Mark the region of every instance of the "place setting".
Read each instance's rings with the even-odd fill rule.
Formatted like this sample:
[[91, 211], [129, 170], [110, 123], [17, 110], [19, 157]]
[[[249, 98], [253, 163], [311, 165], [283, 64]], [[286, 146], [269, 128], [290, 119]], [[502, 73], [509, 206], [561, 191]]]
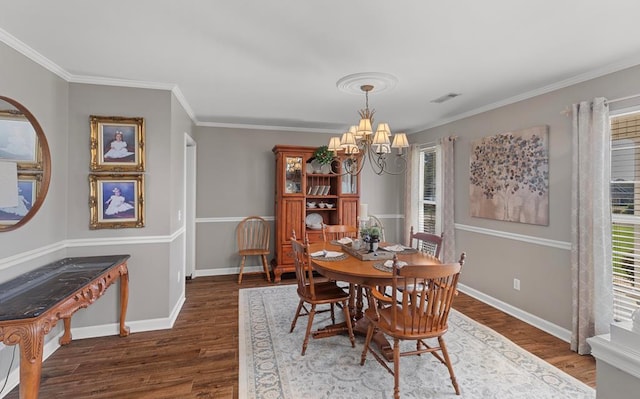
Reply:
[[323, 250], [317, 251], [310, 254], [311, 258], [315, 260], [330, 261], [338, 261], [346, 259], [348, 255], [342, 252]]

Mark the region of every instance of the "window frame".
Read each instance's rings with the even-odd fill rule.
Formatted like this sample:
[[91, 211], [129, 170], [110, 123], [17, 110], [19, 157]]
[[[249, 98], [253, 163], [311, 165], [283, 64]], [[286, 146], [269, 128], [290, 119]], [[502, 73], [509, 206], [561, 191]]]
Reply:
[[[623, 213], [614, 213], [614, 202], [616, 199], [612, 196], [610, 205], [611, 207], [611, 218], [612, 228], [611, 232], [612, 242], [611, 253], [612, 262], [611, 266], [612, 270], [613, 318], [616, 321], [630, 321], [631, 313], [624, 310], [629, 306], [628, 302], [616, 298], [624, 292], [630, 291], [634, 294], [640, 294], [640, 286], [634, 287], [630, 290], [618, 281], [623, 277], [618, 270], [627, 266], [622, 260], [614, 260], [629, 257], [637, 259], [638, 265], [633, 267], [634, 280], [640, 277], [640, 251], [636, 251], [633, 247], [630, 251], [622, 251], [619, 249], [621, 245], [616, 240], [622, 238], [614, 231], [621, 225], [640, 226], [640, 214], [636, 215], [632, 215]], [[610, 112], [609, 121], [610, 127], [613, 131], [613, 123], [614, 119], [630, 115], [637, 114], [640, 118], [640, 106], [634, 106]], [[614, 139], [612, 130], [611, 137], [611, 167], [613, 171], [614, 163], [614, 153], [619, 150], [623, 150], [626, 148], [613, 148]], [[640, 228], [635, 226], [634, 236], [634, 242], [640, 242]], [[614, 177], [612, 172], [609, 182], [609, 190], [613, 189], [613, 185], [618, 183], [614, 182]], [[634, 203], [640, 203], [640, 200], [634, 199]], [[640, 181], [640, 176], [638, 176], [634, 181]], [[640, 165], [640, 160], [633, 166]], [[640, 146], [631, 147], [640, 149]], [[614, 248], [617, 244], [618, 250]], [[624, 313], [629, 313], [628, 317]]]
[[[436, 234], [442, 233], [442, 169], [441, 165], [442, 153], [441, 145], [437, 144], [426, 144], [418, 147], [419, 155], [418, 187], [418, 198], [416, 198], [417, 212], [418, 219], [416, 224], [418, 231]], [[435, 176], [435, 200], [428, 200], [424, 198], [425, 180], [425, 172], [424, 168], [425, 162], [425, 153], [432, 152], [435, 154], [434, 160]], [[424, 209], [425, 205], [435, 205], [435, 224], [434, 231], [425, 231], [424, 218]]]

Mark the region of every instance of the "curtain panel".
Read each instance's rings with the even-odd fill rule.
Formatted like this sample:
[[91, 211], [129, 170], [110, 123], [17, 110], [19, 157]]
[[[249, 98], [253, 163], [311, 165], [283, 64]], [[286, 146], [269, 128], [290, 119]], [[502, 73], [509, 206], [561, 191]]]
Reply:
[[590, 102], [585, 101], [573, 105], [572, 121], [573, 131], [571, 240], [572, 244], [571, 257], [572, 291], [572, 326], [571, 349], [581, 354], [588, 354], [592, 350], [586, 339], [593, 336], [608, 333], [612, 321], [613, 303], [612, 278], [610, 183], [610, 150], [611, 146], [609, 112], [605, 98], [597, 98]]

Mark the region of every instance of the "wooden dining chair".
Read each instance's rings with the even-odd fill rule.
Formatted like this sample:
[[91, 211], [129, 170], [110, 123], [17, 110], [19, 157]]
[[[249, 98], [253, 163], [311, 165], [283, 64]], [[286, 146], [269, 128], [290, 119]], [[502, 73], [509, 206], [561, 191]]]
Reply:
[[[399, 267], [395, 256], [392, 274], [392, 297], [387, 296], [375, 288], [371, 288], [368, 299], [375, 304], [365, 311], [365, 316], [369, 322], [365, 343], [361, 358], [361, 366], [365, 363], [369, 351], [385, 369], [394, 376], [394, 399], [399, 399], [400, 357], [430, 353], [447, 366], [456, 395], [461, 395], [443, 337], [448, 329], [448, 318], [456, 290], [461, 268], [460, 263], [437, 265], [407, 265]], [[393, 338], [393, 370], [384, 359], [370, 347], [374, 331], [379, 331]], [[413, 340], [417, 342], [415, 351], [401, 352], [399, 344], [403, 340]], [[437, 337], [438, 346], [430, 346], [423, 340]], [[400, 303], [396, 302], [395, 298], [401, 298]]]
[[414, 232], [413, 226], [411, 226], [410, 233], [410, 239], [409, 246], [413, 247], [415, 242], [415, 248], [420, 251], [430, 254], [439, 259], [440, 252], [442, 245], [443, 239], [443, 235], [438, 235], [422, 232]]
[[237, 227], [237, 239], [238, 253], [241, 257], [241, 262], [238, 280], [239, 285], [242, 281], [243, 271], [247, 256], [259, 256], [262, 262], [263, 268], [269, 282], [271, 281], [269, 268], [267, 260], [267, 256], [270, 252], [269, 248], [270, 234], [270, 229], [268, 223], [262, 218], [258, 216], [250, 216], [242, 220]]
[[[292, 322], [290, 332], [294, 331], [297, 321], [300, 316], [308, 316], [306, 331], [302, 347], [301, 355], [305, 355], [311, 333], [312, 326], [315, 314], [328, 310], [317, 310], [317, 306], [326, 304], [330, 305], [331, 317], [333, 325], [336, 324], [334, 312], [334, 305], [338, 304], [342, 307], [347, 328], [352, 347], [355, 347], [355, 340], [352, 326], [350, 313], [348, 308], [349, 294], [336, 285], [335, 281], [330, 281], [316, 282], [314, 278], [313, 270], [311, 266], [310, 257], [308, 250], [308, 239], [304, 244], [292, 237], [291, 242], [294, 255], [295, 270], [297, 281], [297, 293], [299, 297], [299, 302], [295, 316]], [[309, 310], [306, 305], [311, 305]]]
[[354, 239], [357, 238], [358, 233], [358, 229], [356, 226], [344, 225], [330, 225], [322, 224], [322, 236], [324, 242], [328, 242], [334, 240], [338, 240], [342, 238], [347, 237]]

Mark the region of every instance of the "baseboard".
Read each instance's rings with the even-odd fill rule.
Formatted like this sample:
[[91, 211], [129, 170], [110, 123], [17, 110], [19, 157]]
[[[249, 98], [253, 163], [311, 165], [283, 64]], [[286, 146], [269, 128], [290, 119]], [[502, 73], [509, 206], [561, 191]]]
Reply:
[[[227, 268], [217, 268], [201, 269], [197, 269], [193, 271], [193, 278], [199, 277], [214, 276], [239, 274], [239, 267], [229, 267]], [[243, 273], [262, 273], [264, 272], [262, 264], [255, 266], [245, 266]]]
[[568, 330], [545, 320], [539, 317], [511, 305], [498, 299], [492, 297], [463, 284], [457, 284], [460, 291], [480, 301], [498, 309], [514, 317], [554, 336], [568, 343], [571, 341], [571, 332]]
[[[130, 329], [131, 333], [168, 329], [172, 328], [187, 298], [183, 295], [174, 307], [169, 317], [165, 318], [126, 322], [126, 324]], [[118, 335], [119, 333], [119, 323], [103, 324], [105, 325], [74, 328], [71, 329], [72, 340]], [[0, 399], [10, 392], [19, 385], [20, 373], [19, 367], [15, 367], [20, 357], [19, 348], [18, 344], [11, 347], [4, 347], [3, 350], [8, 351], [16, 350], [16, 358], [13, 370], [9, 373], [4, 391], [0, 392]], [[59, 340], [65, 331], [61, 331], [48, 339], [43, 348], [43, 363], [47, 359], [60, 347]]]

